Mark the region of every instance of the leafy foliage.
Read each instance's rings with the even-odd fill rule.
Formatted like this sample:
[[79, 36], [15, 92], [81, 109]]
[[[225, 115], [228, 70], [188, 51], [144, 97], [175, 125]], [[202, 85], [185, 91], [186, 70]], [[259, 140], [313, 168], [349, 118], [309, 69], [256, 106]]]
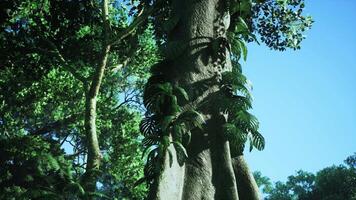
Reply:
[[0, 195], [1, 199], [5, 199], [18, 198], [23, 199], [27, 198], [34, 199], [45, 199], [50, 197], [54, 199], [63, 199], [67, 197], [84, 195], [84, 191], [80, 184], [76, 183], [72, 173], [71, 163], [64, 158], [64, 153], [56, 142], [52, 140], [45, 140], [39, 137], [21, 136], [17, 136], [10, 139], [0, 139], [0, 163], [1, 167], [0, 180]]
[[145, 155], [147, 151], [145, 170], [144, 171], [145, 176], [144, 178], [148, 184], [153, 184], [161, 169], [161, 165], [167, 152], [171, 163], [173, 162], [172, 157], [172, 153], [169, 147], [172, 143], [177, 153], [177, 158], [183, 158], [179, 160], [180, 163], [184, 162], [184, 159], [188, 157], [185, 148], [182, 144], [189, 145], [191, 130], [195, 128], [202, 128], [202, 124], [205, 122], [201, 114], [196, 111], [191, 109], [183, 110], [179, 102], [185, 102], [189, 100], [188, 94], [186, 93], [185, 89], [170, 82], [169, 82], [160, 69], [165, 66], [162, 64], [167, 62], [163, 61], [158, 65], [154, 65], [151, 69], [152, 74], [147, 83], [144, 92], [144, 104], [147, 109], [146, 116], [141, 122], [140, 127], [141, 133], [145, 136], [142, 142], [145, 149], [143, 155]]
[[348, 156], [344, 162], [351, 168], [356, 169], [356, 153], [352, 154], [354, 155], [350, 155], [349, 158]]
[[[1, 16], [0, 31], [0, 64], [0, 138], [12, 145], [18, 145], [19, 140], [11, 140], [19, 135], [28, 135], [25, 137], [44, 139], [36, 143], [31, 143], [26, 147], [30, 148], [39, 147], [48, 140], [66, 150], [64, 158], [69, 164], [73, 182], [68, 190], [79, 192], [83, 189], [74, 184], [78, 182], [85, 171], [85, 161], [87, 142], [84, 132], [85, 95], [88, 85], [102, 55], [102, 40], [103, 36], [101, 9], [101, 1], [59, 1], [45, 0], [37, 1], [28, 0], [24, 1], [1, 1]], [[118, 198], [141, 199], [145, 196], [146, 187], [142, 186], [133, 188], [135, 180], [142, 176], [143, 165], [137, 127], [139, 123], [138, 119], [141, 106], [141, 94], [144, 82], [148, 75], [148, 70], [146, 66], [150, 66], [157, 61], [157, 49], [150, 26], [144, 23], [124, 39], [112, 45], [107, 68], [97, 101], [97, 118], [96, 122], [99, 138], [99, 143], [104, 159], [101, 173], [99, 193], [86, 194], [105, 199], [104, 194], [109, 194]], [[129, 26], [128, 11], [126, 6], [130, 7], [132, 1], [110, 2], [110, 26], [113, 39]], [[20, 162], [24, 162], [24, 168], [33, 164], [20, 159], [43, 160], [40, 156], [34, 155], [30, 158], [19, 157]], [[17, 193], [9, 192], [5, 199], [16, 198]], [[15, 185], [12, 191], [17, 191], [22, 194], [25, 190]], [[56, 187], [57, 182], [49, 181], [46, 187]], [[58, 194], [63, 195], [68, 193], [58, 189]], [[26, 171], [30, 176], [33, 171]], [[38, 181], [36, 176], [33, 181]], [[53, 155], [51, 150], [48, 154]]]
[[312, 21], [311, 17], [305, 17], [301, 15], [304, 7], [304, 1], [300, 0], [267, 0], [257, 1], [243, 0], [241, 1], [232, 1], [228, 2], [229, 9], [231, 13], [231, 24], [227, 33], [227, 38], [230, 45], [226, 44], [224, 46], [230, 50], [233, 67], [232, 72], [225, 72], [222, 77], [222, 88], [224, 88], [228, 98], [224, 98], [220, 100], [222, 113], [228, 111], [229, 119], [228, 123], [224, 126], [227, 138], [230, 142], [230, 147], [233, 155], [237, 155], [242, 154], [246, 140], [250, 140], [250, 152], [254, 147], [260, 150], [264, 149], [265, 141], [263, 137], [258, 131], [258, 122], [256, 118], [247, 111], [251, 108], [251, 96], [247, 79], [242, 73], [241, 67], [239, 63], [240, 58], [247, 59], [247, 51], [246, 42], [259, 42], [255, 34], [257, 34], [261, 37], [261, 41], [271, 48], [278, 50], [284, 50], [287, 48], [299, 49], [301, 40], [304, 39], [303, 32], [312, 26]]
[[[270, 181], [267, 177], [262, 177], [261, 173], [257, 172], [254, 173], [255, 178], [260, 187], [263, 187], [263, 192], [267, 195], [266, 200], [279, 200], [283, 199], [288, 200], [294, 199], [303, 200], [352, 200], [356, 197], [356, 170], [350, 166], [341, 165], [333, 166], [327, 167], [319, 171], [315, 174], [300, 170], [294, 175], [289, 176], [287, 182], [285, 183], [279, 181], [272, 185]], [[351, 156], [347, 158], [353, 157]]]
[[227, 136], [231, 144], [231, 148], [234, 154], [242, 154], [245, 142], [250, 140], [250, 151], [254, 147], [261, 151], [265, 145], [264, 137], [258, 131], [258, 122], [256, 118], [247, 111], [251, 108], [251, 97], [247, 80], [243, 75], [239, 62], [240, 58], [247, 59], [247, 51], [246, 42], [259, 42], [255, 34], [259, 35], [262, 42], [273, 49], [280, 50], [285, 50], [286, 48], [299, 49], [301, 40], [305, 38], [302, 34], [304, 31], [311, 27], [313, 21], [310, 16], [306, 17], [302, 16], [303, 9], [305, 4], [303, 0], [267, 0], [257, 1], [244, 0], [240, 1], [230, 1], [228, 5], [231, 15], [231, 24], [227, 36], [231, 46], [230, 48], [233, 65], [233, 71], [223, 73], [222, 84], [230, 98], [226, 100], [222, 100], [222, 105], [227, 105], [221, 109], [226, 110], [233, 119], [225, 125]]
[[226, 137], [230, 143], [230, 147], [232, 156], [242, 155], [246, 142], [249, 141], [250, 143], [250, 152], [254, 147], [259, 150], [263, 150], [265, 146], [265, 140], [263, 136], [258, 132], [259, 124], [257, 118], [250, 113], [249, 111], [252, 107], [251, 103], [252, 99], [251, 95], [248, 81], [242, 73], [237, 59], [233, 63], [233, 68], [231, 72], [224, 72], [222, 78], [222, 87], [224, 90], [225, 96], [223, 96], [219, 99], [221, 112], [227, 112], [228, 116], [228, 121], [224, 126]]
[[266, 194], [270, 192], [272, 189], [272, 184], [269, 178], [265, 176], [263, 176], [261, 172], [257, 171], [254, 171], [253, 174], [254, 180], [255, 178], [256, 183], [261, 190], [262, 188], [262, 192]]
[[[300, 49], [300, 43], [305, 37], [304, 32], [311, 28], [313, 21], [310, 16], [303, 16], [303, 11], [305, 7], [305, 3], [304, 0], [245, 0], [237, 1], [231, 0], [229, 4], [229, 9], [232, 14], [232, 22], [230, 28], [229, 28], [231, 32], [242, 34], [243, 41], [251, 42], [255, 42], [259, 43], [256, 36], [259, 36], [260, 40], [272, 49], [283, 51], [289, 48], [296, 50], [296, 49]], [[236, 40], [235, 43], [241, 46], [241, 41]]]
[[258, 3], [254, 6], [253, 11], [254, 19], [254, 26], [257, 31], [261, 37], [261, 41], [265, 43], [270, 48], [282, 51], [287, 50], [285, 48], [300, 49], [300, 43], [306, 36], [302, 34], [311, 27], [313, 22], [312, 18], [309, 16], [303, 16], [302, 14], [305, 7], [304, 0], [267, 0], [262, 3]]

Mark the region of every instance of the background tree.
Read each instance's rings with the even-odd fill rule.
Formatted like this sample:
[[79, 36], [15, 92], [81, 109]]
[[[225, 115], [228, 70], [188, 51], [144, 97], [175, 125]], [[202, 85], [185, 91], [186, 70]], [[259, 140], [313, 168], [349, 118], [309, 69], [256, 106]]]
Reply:
[[[129, 20], [129, 7], [133, 7], [130, 2], [104, 1], [51, 1], [47, 0], [35, 1], [1, 1], [1, 9], [0, 58], [1, 62], [0, 95], [0, 134], [1, 138], [10, 143], [19, 142], [24, 135], [33, 138], [39, 137], [45, 139], [25, 146], [30, 151], [40, 151], [29, 157], [33, 160], [40, 159], [41, 151], [31, 146], [40, 143], [46, 144], [47, 140], [57, 143], [62, 149], [65, 145], [69, 155], [60, 154], [74, 166], [69, 170], [73, 177], [73, 181], [84, 183], [84, 188], [87, 195], [95, 195], [93, 187], [97, 181], [92, 172], [102, 163], [106, 170], [103, 176], [108, 177], [124, 186], [114, 191], [116, 197], [142, 198], [145, 188], [141, 186], [126, 194], [123, 190], [131, 189], [134, 181], [140, 177], [142, 167], [137, 129], [133, 128], [138, 126], [140, 95], [144, 80], [148, 76], [146, 67], [157, 61], [155, 41], [152, 36], [152, 30], [144, 20], [153, 9], [149, 6], [139, 14], [135, 8]], [[102, 185], [101, 192], [108, 183], [101, 178]], [[125, 170], [120, 170], [130, 159], [131, 166], [126, 166]], [[7, 154], [10, 146], [0, 146]], [[28, 192], [29, 188], [22, 188], [22, 194]], [[6, 186], [3, 190], [10, 190]], [[59, 195], [62, 191], [56, 191]]]
[[269, 193], [272, 189], [272, 184], [269, 178], [265, 176], [263, 176], [261, 172], [257, 171], [254, 171], [253, 174], [255, 180], [257, 185], [263, 193]]
[[0, 182], [1, 190], [0, 199], [26, 199], [30, 198], [37, 199], [65, 199], [75, 195], [80, 196], [84, 194], [84, 192], [78, 183], [75, 182], [75, 179], [72, 175], [71, 163], [65, 159], [64, 154], [55, 141], [45, 140], [40, 137], [19, 136], [8, 140], [0, 139], [0, 143], [1, 147], [0, 152], [1, 157], [0, 160], [1, 168], [0, 175], [1, 179]]
[[[300, 170], [294, 175], [289, 176], [287, 182], [285, 183], [278, 181], [272, 186], [270, 182], [264, 183], [270, 189], [262, 191], [267, 195], [265, 199], [268, 200], [291, 200], [295, 199], [302, 200], [336, 200], [340, 199], [348, 200], [352, 200], [356, 198], [356, 186], [355, 182], [356, 178], [356, 171], [349, 162], [355, 157], [355, 154], [348, 157], [345, 161], [346, 166], [344, 165], [333, 166], [327, 167], [319, 171], [315, 174]], [[261, 173], [255, 173], [256, 180], [261, 180]], [[269, 179], [266, 176], [263, 180]]]

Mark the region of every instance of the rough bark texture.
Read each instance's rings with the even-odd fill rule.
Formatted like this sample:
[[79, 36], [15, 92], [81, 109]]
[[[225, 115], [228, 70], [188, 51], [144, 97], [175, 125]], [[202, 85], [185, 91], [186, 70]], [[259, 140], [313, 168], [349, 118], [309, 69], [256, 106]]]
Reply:
[[[177, 0], [173, 2], [173, 13], [179, 16], [180, 19], [177, 25], [169, 35], [169, 42], [179, 41], [189, 43], [188, 47], [183, 54], [173, 60], [172, 66], [172, 80], [178, 83], [186, 89], [190, 96], [190, 103], [186, 107], [192, 106], [201, 113], [202, 113], [206, 121], [202, 130], [196, 128], [192, 132], [192, 139], [187, 148], [189, 158], [186, 161], [183, 166], [180, 166], [175, 158], [172, 166], [170, 166], [168, 156], [166, 156], [163, 169], [158, 182], [151, 190], [149, 199], [166, 200], [210, 200], [214, 199], [219, 200], [238, 200], [238, 188], [236, 178], [240, 178], [240, 176], [235, 176], [228, 141], [225, 139], [222, 126], [227, 121], [216, 107], [216, 100], [219, 95], [222, 95], [219, 89], [219, 82], [223, 71], [231, 70], [231, 62], [229, 59], [229, 53], [226, 49], [226, 55], [224, 67], [215, 63], [213, 53], [210, 45], [213, 38], [221, 37], [225, 37], [225, 33], [217, 33], [219, 26], [226, 30], [229, 25], [229, 15], [223, 1], [219, 0]], [[251, 199], [246, 196], [241, 195], [243, 200], [258, 200], [257, 196]], [[173, 147], [172, 149], [173, 154], [175, 154]]]
[[239, 156], [232, 159], [232, 163], [237, 183], [239, 198], [241, 199], [252, 200], [256, 200], [261, 199], [261, 196], [260, 196], [258, 187], [254, 178], [252, 174], [249, 169], [247, 164], [243, 157], [244, 156]]

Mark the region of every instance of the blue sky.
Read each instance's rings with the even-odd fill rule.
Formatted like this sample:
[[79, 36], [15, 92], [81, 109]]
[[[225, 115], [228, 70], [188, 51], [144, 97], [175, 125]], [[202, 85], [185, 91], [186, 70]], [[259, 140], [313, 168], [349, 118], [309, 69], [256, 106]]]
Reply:
[[307, 31], [307, 37], [302, 43], [302, 49], [298, 51], [277, 52], [270, 50], [264, 46], [250, 45], [247, 62], [243, 65], [244, 73], [252, 81], [254, 88], [252, 92], [254, 97], [253, 112], [258, 118], [260, 122], [260, 129], [266, 140], [266, 148], [263, 152], [254, 151], [245, 154], [252, 170], [259, 170], [264, 175], [270, 177], [272, 181], [285, 181], [288, 176], [294, 174], [297, 170], [302, 169], [311, 172], [315, 172], [325, 167], [335, 164], [341, 164], [346, 157], [356, 152], [356, 23], [356, 1], [350, 0], [306, 0], [306, 14], [312, 15], [315, 22], [311, 30]]

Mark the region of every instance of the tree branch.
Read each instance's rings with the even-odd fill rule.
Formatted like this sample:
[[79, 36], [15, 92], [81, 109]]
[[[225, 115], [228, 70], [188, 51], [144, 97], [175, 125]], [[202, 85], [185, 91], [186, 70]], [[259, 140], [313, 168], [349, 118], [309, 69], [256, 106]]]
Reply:
[[78, 151], [74, 153], [69, 155], [65, 155], [65, 158], [69, 159], [73, 159], [80, 155], [81, 154], [85, 152], [84, 150], [79, 150], [81, 151]]
[[68, 63], [64, 57], [60, 52], [56, 45], [51, 41], [47, 39], [43, 39], [44, 42], [49, 46], [51, 50], [48, 50], [40, 48], [35, 48], [40, 51], [48, 54], [53, 55], [57, 58], [58, 58], [64, 69], [73, 75], [76, 79], [80, 81], [84, 84], [87, 84], [88, 78], [87, 78], [79, 73], [72, 65]]
[[149, 7], [139, 14], [129, 26], [124, 30], [117, 35], [116, 38], [110, 41], [109, 44], [113, 45], [118, 43], [119, 42], [124, 39], [132, 33], [133, 33], [136, 28], [137, 27], [141, 24], [152, 14], [157, 10], [158, 6], [157, 6], [160, 2], [161, 1], [157, 1], [155, 4]]
[[60, 128], [69, 124], [73, 123], [82, 113], [77, 113], [72, 115], [71, 115], [64, 118], [60, 120], [55, 121], [47, 124], [42, 127], [38, 128], [34, 130], [29, 131], [30, 135], [42, 135], [52, 131]]
[[121, 63], [108, 67], [110, 71], [115, 73], [117, 72], [126, 66], [128, 66], [126, 65], [130, 62], [131, 58], [129, 57], [127, 58]]

